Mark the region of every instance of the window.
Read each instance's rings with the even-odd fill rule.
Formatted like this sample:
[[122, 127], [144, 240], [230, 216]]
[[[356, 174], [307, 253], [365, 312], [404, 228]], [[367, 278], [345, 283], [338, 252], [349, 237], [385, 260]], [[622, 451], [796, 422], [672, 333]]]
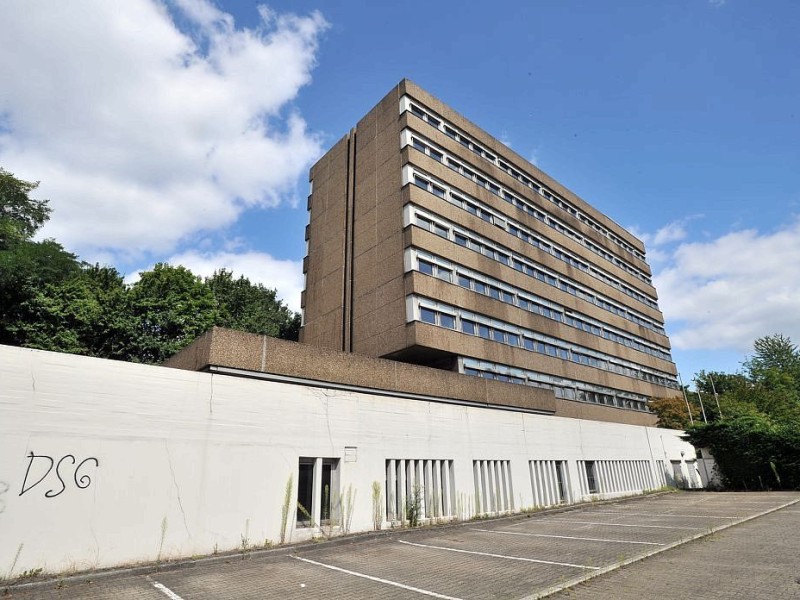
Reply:
[[480, 515], [493, 514], [500, 514], [514, 509], [514, 496], [511, 476], [510, 461], [506, 460], [473, 460], [473, 472], [475, 491], [476, 513]]
[[386, 505], [386, 519], [391, 522], [403, 522], [408, 520], [407, 510], [411, 502], [419, 501], [420, 514], [416, 517], [422, 520], [455, 516], [457, 507], [454, 477], [454, 461], [446, 459], [386, 459], [385, 466], [386, 472], [384, 494]]
[[438, 265], [436, 276], [440, 279], [444, 280], [448, 282], [452, 282], [452, 271], [449, 269], [439, 266]]
[[440, 313], [440, 326], [450, 329], [456, 329], [456, 320], [454, 316], [446, 313]]
[[[339, 458], [313, 458], [301, 457], [298, 462], [297, 527], [308, 527], [330, 523], [332, 516], [331, 498], [337, 496], [339, 487], [338, 474]], [[318, 488], [315, 475], [320, 472]]]
[[462, 332], [471, 335], [475, 335], [475, 323], [471, 321], [463, 320], [462, 318], [461, 325]]
[[418, 262], [419, 266], [419, 271], [427, 275], [433, 275], [433, 264], [420, 258]]
[[585, 461], [586, 476], [587, 482], [587, 487], [590, 494], [595, 494], [599, 492], [599, 490], [597, 482], [597, 478], [595, 461]]
[[535, 504], [539, 506], [550, 506], [570, 501], [571, 496], [569, 487], [566, 461], [560, 460], [531, 460], [529, 464], [532, 490]]
[[436, 324], [436, 312], [428, 308], [420, 307], [420, 317], [421, 321], [431, 324]]
[[435, 222], [433, 224], [433, 232], [437, 235], [441, 237], [446, 238], [448, 237], [448, 229]]

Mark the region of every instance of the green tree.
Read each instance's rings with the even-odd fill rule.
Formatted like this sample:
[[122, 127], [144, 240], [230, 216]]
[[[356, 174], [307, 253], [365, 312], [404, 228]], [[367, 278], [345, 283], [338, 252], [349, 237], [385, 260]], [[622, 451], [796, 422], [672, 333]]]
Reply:
[[756, 382], [762, 381], [771, 374], [780, 373], [793, 378], [796, 382], [800, 382], [800, 352], [795, 344], [788, 338], [779, 333], [758, 338], [754, 343], [754, 354], [743, 364], [750, 379]]
[[0, 166], [0, 250], [6, 249], [18, 242], [29, 240], [44, 224], [48, 220], [51, 211], [46, 200], [31, 199], [30, 195], [38, 186], [39, 182], [29, 182], [17, 178], [11, 173]]
[[25, 345], [25, 330], [22, 326], [25, 316], [24, 304], [30, 302], [46, 285], [59, 284], [80, 272], [80, 266], [76, 257], [53, 240], [35, 242], [31, 239], [49, 217], [50, 211], [46, 200], [30, 199], [30, 194], [39, 184], [20, 180], [0, 167], [0, 344]]
[[800, 428], [793, 424], [777, 422], [763, 413], [745, 415], [736, 415], [705, 425], [695, 425], [687, 430], [686, 439], [695, 446], [709, 449], [716, 461], [718, 473], [727, 487], [742, 489], [800, 489]]
[[140, 278], [131, 288], [128, 294], [129, 307], [134, 323], [133, 338], [129, 360], [148, 363], [160, 363], [187, 345], [197, 337], [212, 327], [218, 321], [219, 313], [213, 291], [201, 279], [183, 266], [175, 266], [159, 263], [150, 271], [142, 273]]
[[205, 284], [211, 289], [217, 304], [218, 312], [215, 325], [243, 331], [288, 339], [296, 339], [299, 328], [299, 315], [291, 311], [276, 295], [276, 290], [267, 288], [261, 284], [254, 284], [244, 277], [234, 278], [232, 272], [221, 268], [205, 280]]
[[40, 288], [32, 298], [22, 303], [20, 307], [20, 316], [17, 326], [25, 346], [40, 349], [66, 352], [113, 359], [127, 359], [130, 352], [133, 330], [133, 321], [128, 309], [127, 290], [122, 277], [113, 267], [90, 266], [86, 265], [78, 274], [61, 282], [49, 283]]

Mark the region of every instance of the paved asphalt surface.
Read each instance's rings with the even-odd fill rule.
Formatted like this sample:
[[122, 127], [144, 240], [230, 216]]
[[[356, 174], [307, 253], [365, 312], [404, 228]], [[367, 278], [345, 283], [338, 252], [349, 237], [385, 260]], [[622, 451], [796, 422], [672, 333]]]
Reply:
[[523, 599], [540, 597], [610, 599], [641, 598], [800, 598], [800, 493], [731, 493], [685, 492], [573, 507], [569, 510], [466, 523], [455, 526], [396, 531], [384, 535], [358, 536], [335, 543], [322, 543], [197, 561], [178, 567], [134, 573], [122, 572], [16, 586], [0, 591], [0, 598], [29, 599], [35, 598], [184, 600], [277, 598], [288, 600], [377, 598], [381, 599], [432, 598], [461, 600], [491, 598]]

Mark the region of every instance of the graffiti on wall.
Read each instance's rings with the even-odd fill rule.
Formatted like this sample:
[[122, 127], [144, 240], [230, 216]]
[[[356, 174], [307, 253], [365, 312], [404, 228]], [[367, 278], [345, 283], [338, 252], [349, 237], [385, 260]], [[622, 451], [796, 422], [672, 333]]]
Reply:
[[79, 462], [73, 454], [67, 454], [61, 457], [56, 461], [55, 457], [47, 455], [36, 455], [31, 451], [28, 457], [28, 463], [19, 496], [22, 496], [48, 481], [40, 490], [47, 488], [44, 492], [44, 497], [49, 498], [57, 497], [73, 486], [79, 489], [87, 489], [92, 483], [91, 473], [99, 466], [99, 460], [94, 457], [88, 457]]

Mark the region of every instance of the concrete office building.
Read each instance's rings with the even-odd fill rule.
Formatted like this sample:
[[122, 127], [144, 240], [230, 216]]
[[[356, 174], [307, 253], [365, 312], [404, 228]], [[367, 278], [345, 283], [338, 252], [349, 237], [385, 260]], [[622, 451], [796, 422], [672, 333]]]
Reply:
[[303, 309], [302, 342], [330, 349], [413, 363], [540, 388], [553, 395], [557, 415], [633, 423], [656, 422], [646, 405], [649, 398], [676, 395], [676, 371], [642, 242], [519, 155], [413, 83], [404, 79], [311, 169]]
[[422, 524], [508, 514], [532, 508], [627, 496], [671, 485], [703, 487], [695, 451], [679, 431], [654, 428], [655, 416], [644, 409], [647, 397], [673, 395], [674, 371], [641, 242], [412, 83], [403, 81], [312, 169], [303, 331], [304, 345], [215, 327], [160, 367], [0, 346], [0, 561], [9, 580], [31, 571], [62, 572], [177, 558], [408, 525], [407, 503], [418, 493]]

